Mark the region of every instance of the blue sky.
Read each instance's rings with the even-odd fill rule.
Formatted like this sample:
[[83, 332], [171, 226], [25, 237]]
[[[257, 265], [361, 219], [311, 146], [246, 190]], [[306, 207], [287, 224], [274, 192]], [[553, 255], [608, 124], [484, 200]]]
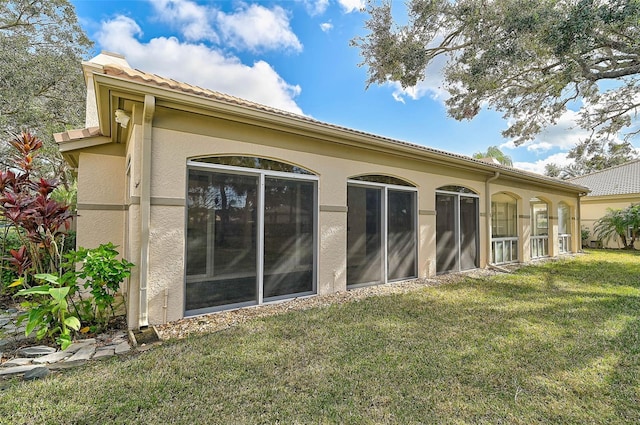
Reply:
[[365, 35], [364, 25], [367, 15], [360, 10], [365, 0], [216, 1], [176, 0], [72, 0], [84, 31], [95, 43], [95, 53], [105, 50], [123, 54], [134, 68], [312, 117], [321, 121], [469, 156], [496, 144], [513, 159], [516, 167], [542, 173], [546, 162], [566, 163], [566, 153], [585, 134], [573, 127], [573, 112], [565, 114], [558, 125], [546, 131], [535, 140], [517, 148], [500, 134], [507, 126], [499, 113], [485, 109], [472, 121], [458, 122], [448, 117], [443, 103], [447, 95], [441, 88], [439, 68], [436, 63], [426, 80], [410, 90], [403, 90], [396, 84], [366, 87], [366, 69], [357, 65], [361, 62], [358, 49], [348, 45], [353, 37]]

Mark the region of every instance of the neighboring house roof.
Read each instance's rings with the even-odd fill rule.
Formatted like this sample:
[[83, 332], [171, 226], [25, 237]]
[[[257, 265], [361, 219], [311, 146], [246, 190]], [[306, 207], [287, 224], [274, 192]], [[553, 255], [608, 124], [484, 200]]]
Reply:
[[[372, 147], [378, 144], [399, 148], [409, 148], [414, 151], [416, 155], [421, 154], [434, 158], [440, 161], [448, 159], [459, 164], [491, 172], [499, 172], [504, 176], [516, 177], [542, 184], [550, 185], [574, 192], [588, 192], [587, 188], [578, 183], [570, 182], [502, 165], [473, 158], [469, 156], [448, 152], [351, 129], [319, 121], [309, 117], [285, 111], [211, 90], [180, 82], [153, 74], [130, 68], [119, 62], [106, 64], [87, 62], [87, 66], [95, 65], [92, 71], [115, 78], [190, 95], [228, 105], [236, 105], [248, 111], [262, 112], [273, 118], [283, 118], [293, 125], [311, 125], [317, 131], [324, 131], [337, 132], [343, 137], [351, 136], [366, 140]], [[86, 131], [74, 130], [53, 135], [62, 148], [66, 144], [70, 145], [63, 150], [72, 150], [70, 143], [86, 137]], [[96, 129], [92, 128], [90, 133], [95, 133]], [[102, 72], [97, 70], [101, 68]]]
[[590, 197], [599, 196], [640, 194], [640, 159], [586, 175], [577, 177], [570, 179], [571, 182], [577, 184], [585, 186], [591, 190]]

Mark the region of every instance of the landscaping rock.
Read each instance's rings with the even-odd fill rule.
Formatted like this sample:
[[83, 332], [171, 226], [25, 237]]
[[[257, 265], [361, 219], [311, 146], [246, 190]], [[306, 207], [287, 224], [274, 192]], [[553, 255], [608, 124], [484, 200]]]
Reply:
[[89, 360], [94, 354], [96, 349], [95, 344], [85, 344], [85, 346], [79, 349], [75, 354], [64, 362], [69, 362], [84, 361]]
[[25, 373], [23, 379], [28, 381], [30, 380], [41, 379], [47, 377], [50, 373], [49, 369], [46, 367], [37, 367], [35, 368], [30, 370], [26, 372]]
[[21, 366], [28, 365], [32, 363], [32, 359], [30, 358], [14, 358], [2, 364], [2, 367], [6, 367]]
[[5, 368], [0, 368], [0, 376], [10, 376], [23, 373], [42, 366], [37, 365], [26, 365], [24, 366], [17, 366]]
[[32, 358], [39, 357], [57, 352], [55, 348], [42, 345], [37, 346], [22, 348], [18, 350], [18, 354], [27, 357]]
[[93, 358], [94, 359], [103, 359], [111, 357], [115, 355], [115, 347], [103, 347], [95, 351]]
[[121, 354], [130, 351], [130, 347], [131, 348], [128, 342], [123, 342], [115, 346], [115, 354]]
[[6, 317], [0, 317], [0, 327], [3, 327], [9, 323], [11, 319]]
[[81, 349], [91, 344], [95, 344], [96, 340], [94, 338], [90, 338], [90, 339], [81, 340], [73, 343], [65, 350], [64, 351], [72, 354], [75, 353]]
[[33, 361], [34, 364], [40, 364], [55, 363], [63, 360], [68, 357], [72, 356], [74, 354], [64, 351], [59, 351], [41, 357], [35, 358]]

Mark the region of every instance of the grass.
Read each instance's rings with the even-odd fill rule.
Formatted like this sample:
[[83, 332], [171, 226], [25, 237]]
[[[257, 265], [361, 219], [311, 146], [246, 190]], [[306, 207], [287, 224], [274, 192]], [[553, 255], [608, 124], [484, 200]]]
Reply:
[[591, 251], [577, 258], [521, 268], [514, 274], [483, 278], [467, 278], [456, 284], [421, 289], [407, 294], [373, 297], [357, 302], [295, 312], [254, 320], [227, 330], [168, 343], [140, 355], [99, 362], [39, 381], [28, 383], [16, 382], [0, 393], [0, 423], [92, 423], [186, 424], [203, 423], [332, 423], [545, 424], [554, 423], [585, 424], [640, 423], [640, 252]]

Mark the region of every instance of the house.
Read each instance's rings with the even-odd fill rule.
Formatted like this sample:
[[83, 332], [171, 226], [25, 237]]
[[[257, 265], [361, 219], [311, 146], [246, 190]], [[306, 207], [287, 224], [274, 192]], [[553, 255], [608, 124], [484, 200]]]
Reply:
[[[606, 214], [608, 209], [623, 209], [634, 203], [640, 203], [640, 159], [586, 175], [577, 177], [569, 180], [573, 183], [588, 187], [591, 193], [581, 199], [581, 225], [590, 231], [590, 236], [587, 244], [592, 247], [597, 247], [600, 243], [592, 232], [595, 222]], [[604, 246], [610, 248], [622, 248], [621, 241], [612, 239]], [[635, 248], [640, 250], [640, 241], [636, 241]]]
[[463, 156], [345, 128], [132, 69], [122, 56], [104, 52], [83, 65], [87, 86], [86, 128], [55, 135], [63, 156], [78, 172], [78, 205], [77, 238], [79, 246], [90, 247], [109, 241], [120, 246], [124, 256], [138, 266], [123, 291], [126, 296], [129, 328], [137, 328], [210, 312], [371, 285], [461, 271], [577, 251], [580, 247], [578, 218], [579, 196], [587, 191], [586, 187]]

